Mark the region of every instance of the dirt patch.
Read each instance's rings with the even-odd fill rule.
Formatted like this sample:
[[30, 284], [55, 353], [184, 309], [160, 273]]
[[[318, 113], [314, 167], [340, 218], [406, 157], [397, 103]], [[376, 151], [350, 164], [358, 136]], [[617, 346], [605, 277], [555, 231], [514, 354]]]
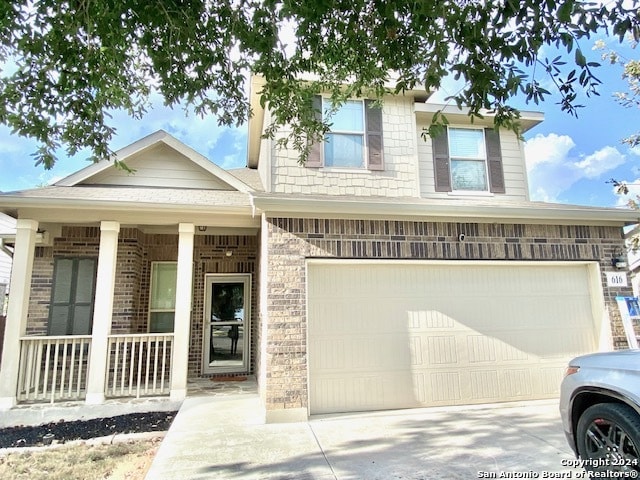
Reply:
[[[105, 443], [105, 438], [86, 441], [82, 440], [54, 446], [13, 449], [8, 454], [6, 449], [0, 456], [0, 477], [4, 480], [30, 480], [35, 479], [60, 480], [80, 479], [87, 480], [143, 480], [151, 464], [161, 442], [163, 433], [159, 433], [133, 435], [126, 439], [116, 437], [113, 443]], [[149, 439], [148, 435], [155, 435]]]

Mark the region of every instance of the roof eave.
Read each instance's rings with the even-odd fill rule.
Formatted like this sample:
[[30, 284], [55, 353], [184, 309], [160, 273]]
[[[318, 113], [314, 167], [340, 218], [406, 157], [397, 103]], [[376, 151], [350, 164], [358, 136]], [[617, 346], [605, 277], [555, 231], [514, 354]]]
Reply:
[[500, 221], [563, 224], [598, 225], [621, 226], [637, 223], [639, 218], [636, 213], [630, 210], [590, 208], [566, 206], [524, 206], [502, 205], [491, 206], [481, 205], [467, 205], [438, 203], [430, 204], [406, 202], [371, 202], [325, 199], [286, 198], [270, 196], [254, 196], [254, 204], [257, 210], [273, 215], [315, 217], [352, 218], [365, 216], [379, 218], [423, 218], [452, 219], [458, 221], [465, 219], [472, 221], [487, 222]]
[[[469, 117], [470, 108], [459, 108], [455, 105], [448, 105], [433, 103], [415, 103], [415, 110], [416, 114], [434, 114], [438, 111], [447, 116], [451, 124], [452, 117], [460, 116]], [[519, 115], [519, 122], [522, 128], [522, 133], [526, 132], [544, 121], [544, 114], [540, 112], [520, 110]], [[491, 119], [495, 116], [491, 111], [483, 109], [479, 112], [484, 118]]]
[[212, 214], [227, 214], [231, 215], [244, 214], [252, 214], [253, 208], [250, 204], [244, 205], [178, 204], [130, 201], [96, 200], [40, 197], [36, 198], [9, 196], [3, 196], [1, 199], [0, 212], [13, 212], [22, 208], [49, 210], [65, 208], [70, 211], [77, 210], [114, 211], [133, 211], [154, 213], [169, 212], [206, 212]]

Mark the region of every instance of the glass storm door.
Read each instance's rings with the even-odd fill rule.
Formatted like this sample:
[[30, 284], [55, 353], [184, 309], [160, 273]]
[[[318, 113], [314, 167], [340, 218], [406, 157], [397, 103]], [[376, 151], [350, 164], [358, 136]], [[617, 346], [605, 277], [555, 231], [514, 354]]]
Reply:
[[250, 302], [251, 275], [212, 275], [205, 275], [205, 312], [203, 364], [203, 373], [228, 372], [234, 372], [243, 373], [248, 371], [249, 362]]

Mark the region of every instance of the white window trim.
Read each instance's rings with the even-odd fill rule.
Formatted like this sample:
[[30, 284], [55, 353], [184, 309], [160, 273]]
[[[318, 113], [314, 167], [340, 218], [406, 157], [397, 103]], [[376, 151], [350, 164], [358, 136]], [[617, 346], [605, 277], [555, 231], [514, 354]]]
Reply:
[[[450, 195], [465, 196], [495, 196], [490, 190], [490, 182], [488, 168], [487, 148], [486, 143], [485, 126], [452, 124], [447, 126], [447, 145], [449, 152], [449, 161], [450, 163], [449, 172], [452, 191], [447, 193]], [[454, 159], [464, 161], [484, 161], [485, 169], [484, 167], [486, 190], [454, 190], [453, 170], [451, 167], [451, 163]], [[453, 130], [479, 130], [482, 132], [483, 144], [483, 158], [469, 157], [452, 157], [451, 152], [450, 131]]]
[[[344, 102], [359, 102], [362, 107], [361, 112], [363, 129], [362, 131], [352, 130], [336, 130], [330, 129], [326, 134], [361, 135], [363, 140], [362, 143], [363, 147], [362, 152], [362, 167], [344, 166], [344, 167], [337, 165], [326, 166], [326, 159], [325, 152], [326, 142], [323, 142], [321, 151], [322, 159], [322, 167], [323, 171], [339, 170], [342, 173], [346, 173], [350, 170], [356, 173], [361, 173], [365, 171], [369, 171], [367, 167], [368, 151], [366, 113], [366, 105], [364, 99], [358, 98], [349, 98]], [[322, 96], [322, 118], [325, 122], [325, 103], [331, 105], [331, 101], [329, 96]]]
[[495, 194], [487, 190], [486, 191], [480, 190], [475, 191], [473, 190], [455, 190], [450, 192], [446, 192], [449, 196], [464, 197], [495, 197]]
[[[149, 293], [148, 305], [147, 320], [147, 333], [151, 333], [151, 313], [161, 313], [174, 312], [174, 323], [175, 321], [175, 303], [173, 309], [154, 309], [151, 307], [152, 301], [152, 297], [154, 277], [153, 274], [154, 269], [154, 265], [163, 264], [173, 264], [177, 265], [177, 261], [152, 261], [150, 270]], [[174, 326], [175, 329], [175, 323]]]

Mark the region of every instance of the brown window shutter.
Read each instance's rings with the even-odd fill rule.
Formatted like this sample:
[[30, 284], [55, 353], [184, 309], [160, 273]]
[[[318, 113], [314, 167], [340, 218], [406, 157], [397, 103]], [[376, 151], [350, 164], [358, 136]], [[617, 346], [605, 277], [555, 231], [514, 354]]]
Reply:
[[373, 100], [365, 100], [365, 113], [368, 157], [367, 162], [368, 169], [373, 170], [384, 170], [382, 135], [383, 137], [382, 114], [382, 109], [374, 105]]
[[485, 135], [487, 154], [488, 167], [490, 190], [493, 193], [506, 193], [505, 186], [499, 133], [493, 129], [485, 129]]
[[432, 138], [432, 148], [434, 164], [435, 191], [440, 192], [448, 192], [452, 190], [451, 185], [450, 167], [448, 145], [448, 137], [445, 129], [445, 132]]
[[[315, 142], [311, 144], [309, 154], [305, 166], [313, 168], [319, 168], [323, 166], [322, 143]], [[313, 99], [312, 107], [315, 111], [316, 119], [320, 121], [322, 120], [322, 97], [319, 95], [315, 95]]]

